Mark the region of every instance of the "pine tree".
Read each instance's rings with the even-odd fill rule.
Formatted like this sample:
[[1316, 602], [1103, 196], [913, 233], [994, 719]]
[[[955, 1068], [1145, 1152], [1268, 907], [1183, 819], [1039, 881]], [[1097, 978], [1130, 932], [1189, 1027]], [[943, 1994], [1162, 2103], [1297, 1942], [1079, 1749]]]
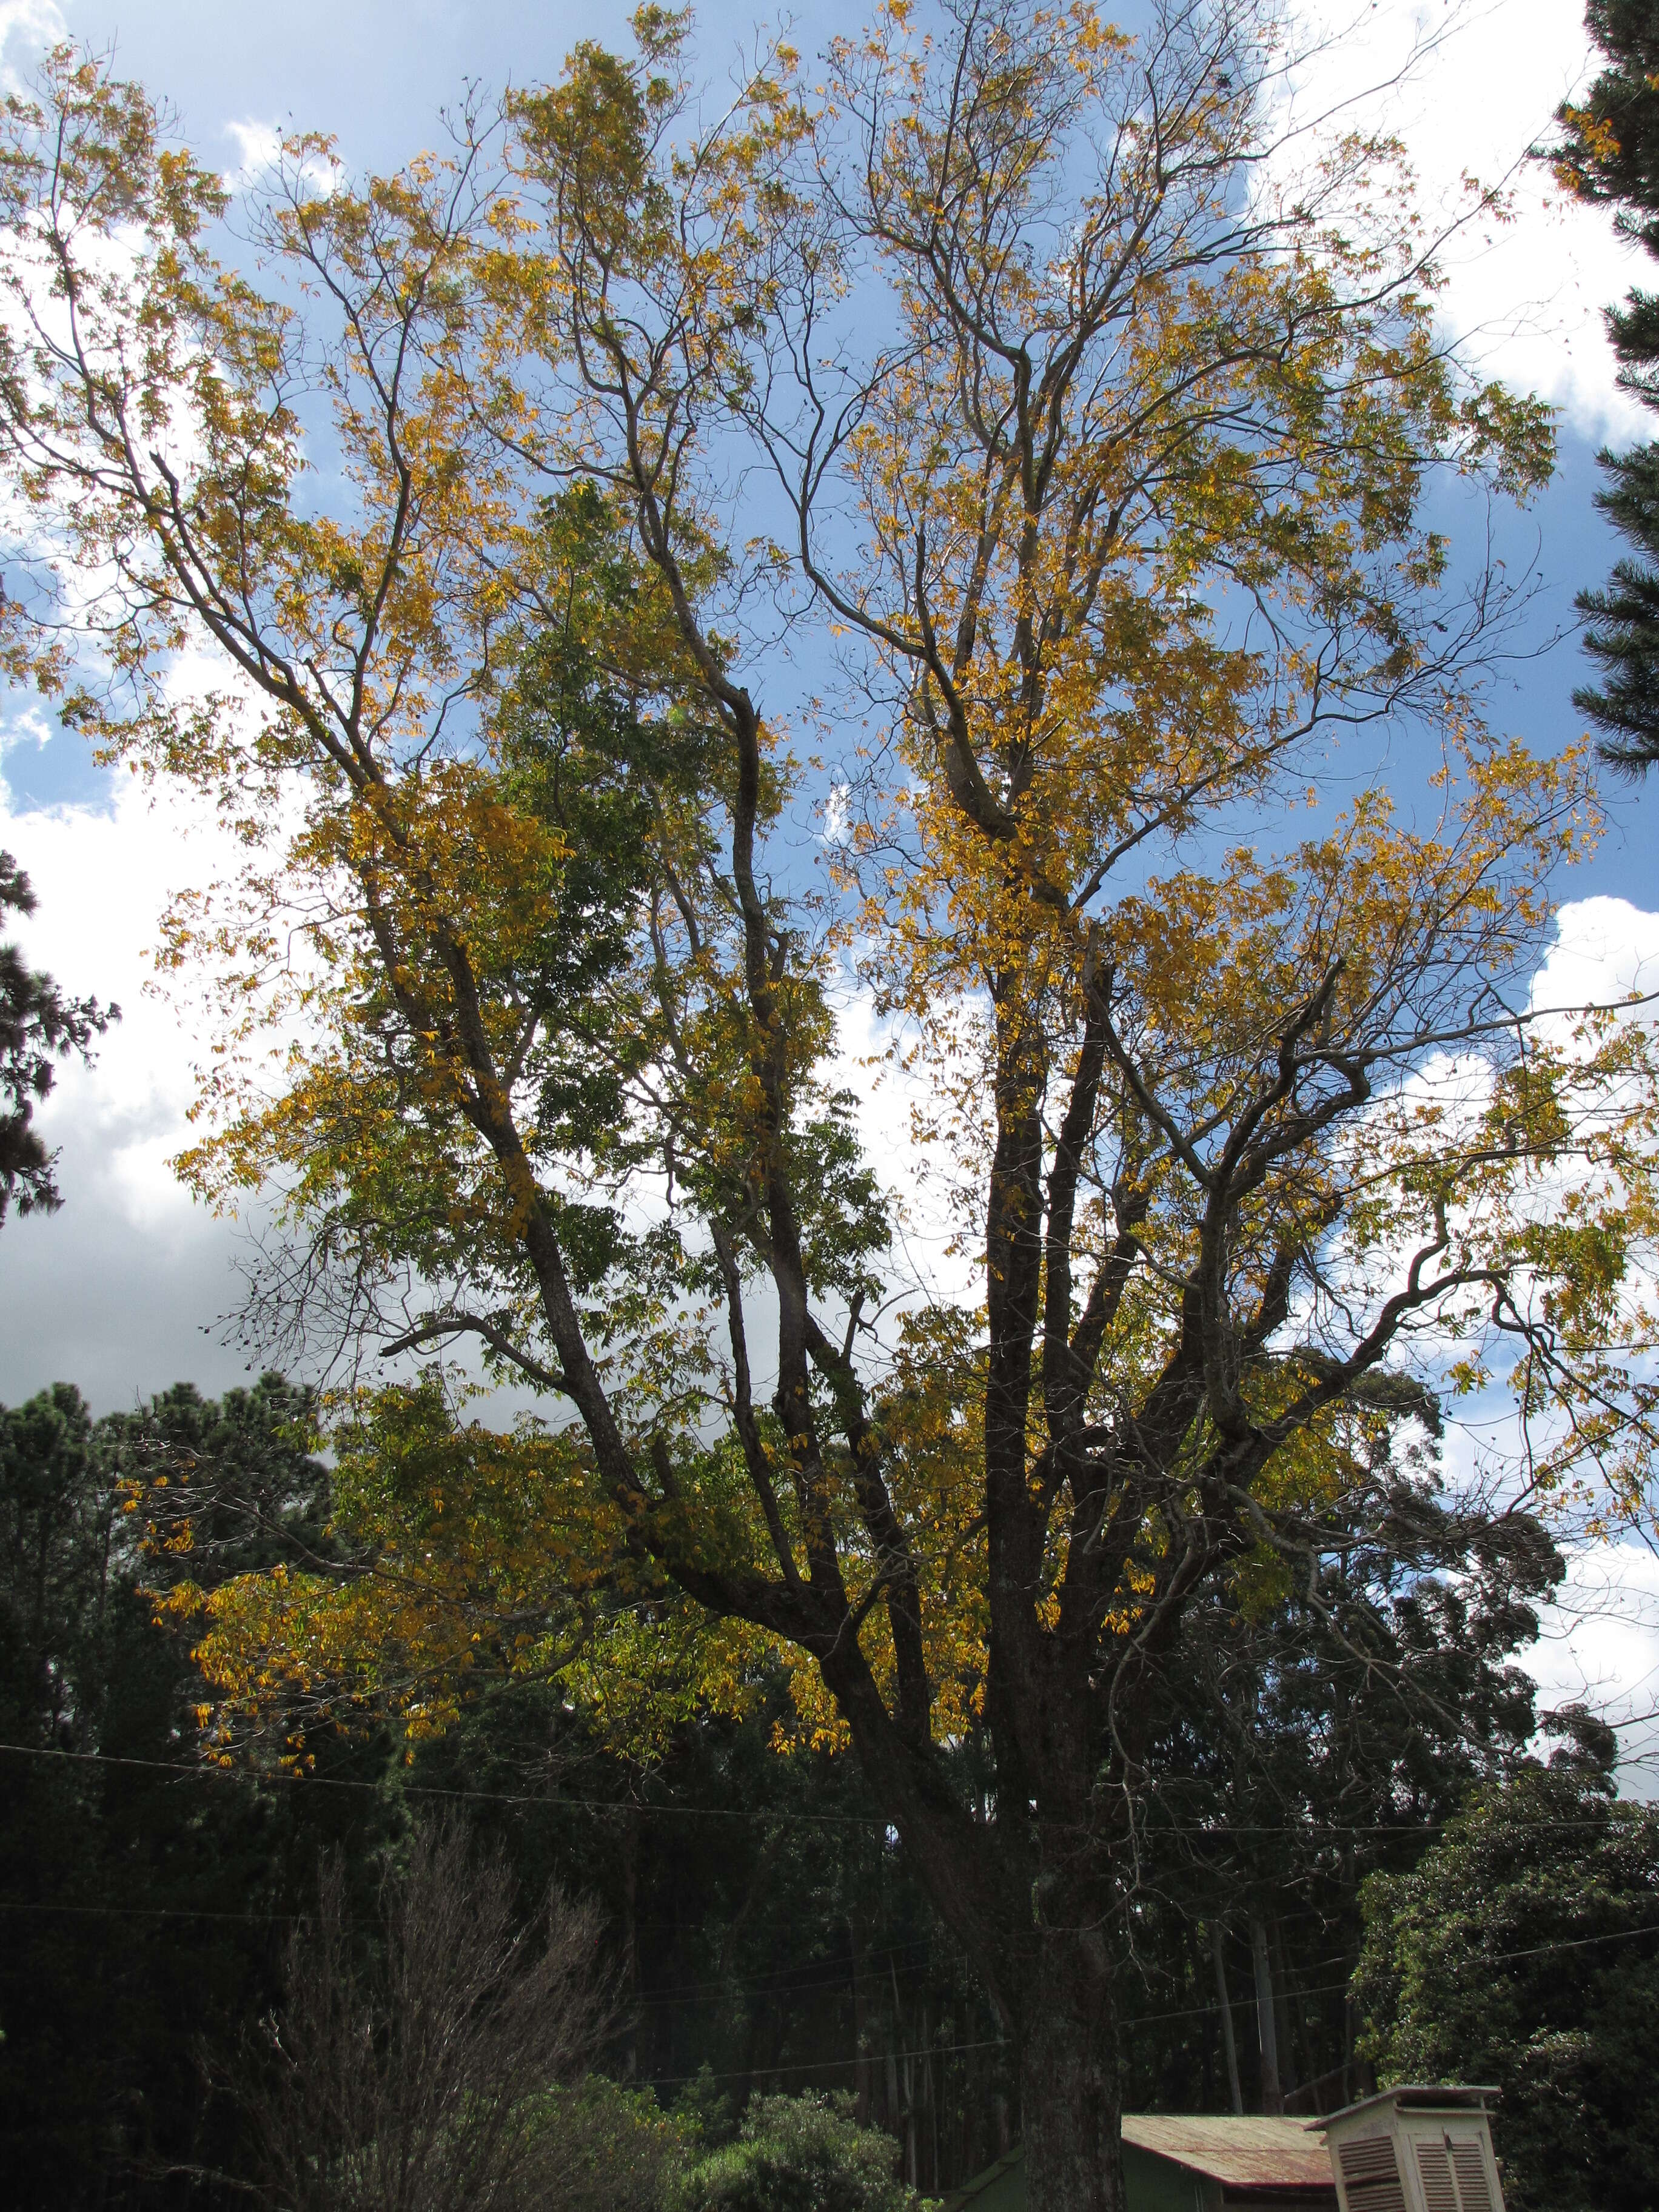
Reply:
[[[1584, 646], [1603, 672], [1601, 683], [1575, 690], [1573, 702], [1604, 732], [1598, 749], [1603, 761], [1626, 775], [1640, 775], [1659, 757], [1659, 443], [1650, 441], [1620, 455], [1605, 447], [1598, 457], [1607, 480], [1595, 501], [1635, 550], [1615, 564], [1606, 588], [1581, 592], [1576, 605], [1588, 620]], [[1610, 64], [1596, 77], [1582, 105], [1565, 103], [1557, 114], [1566, 135], [1551, 155], [1559, 179], [1583, 199], [1613, 205], [1618, 229], [1659, 258], [1659, 6], [1655, 0], [1589, 0], [1585, 24]], [[1650, 407], [1659, 409], [1659, 296], [1633, 288], [1623, 306], [1607, 309], [1607, 324], [1620, 365], [1620, 382]]]

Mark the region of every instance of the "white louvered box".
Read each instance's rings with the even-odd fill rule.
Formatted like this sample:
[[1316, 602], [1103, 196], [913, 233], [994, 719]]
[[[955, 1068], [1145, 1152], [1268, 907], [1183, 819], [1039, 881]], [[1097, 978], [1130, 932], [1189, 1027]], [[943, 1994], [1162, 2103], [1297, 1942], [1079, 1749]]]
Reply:
[[1341, 2212], [1504, 2212], [1489, 2122], [1489, 2106], [1498, 2093], [1488, 2087], [1399, 2086], [1330, 2116], [1322, 2122]]

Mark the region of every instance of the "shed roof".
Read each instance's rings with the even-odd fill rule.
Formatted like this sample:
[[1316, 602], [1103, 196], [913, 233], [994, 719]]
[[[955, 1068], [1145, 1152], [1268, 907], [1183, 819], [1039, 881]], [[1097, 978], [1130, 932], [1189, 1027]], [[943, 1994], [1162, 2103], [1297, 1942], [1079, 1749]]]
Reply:
[[1328, 2196], [1334, 2194], [1332, 2170], [1322, 2131], [1297, 2118], [1261, 2116], [1125, 2115], [1121, 2123], [1124, 2142], [1172, 2161], [1232, 2189], [1317, 2190]]
[[[1300, 2200], [1309, 2204], [1334, 2205], [1336, 2188], [1321, 2124], [1288, 2118], [1125, 2114], [1121, 2124], [1125, 2146], [1218, 2184], [1231, 2199]], [[1023, 2151], [1017, 2147], [945, 2199], [945, 2212], [1026, 2212]]]
[[1495, 2085], [1435, 2084], [1404, 2083], [1382, 2090], [1327, 2116], [1325, 2124], [1328, 2127], [1384, 2109], [1407, 2111], [1484, 2111], [1500, 2101], [1503, 2091]]

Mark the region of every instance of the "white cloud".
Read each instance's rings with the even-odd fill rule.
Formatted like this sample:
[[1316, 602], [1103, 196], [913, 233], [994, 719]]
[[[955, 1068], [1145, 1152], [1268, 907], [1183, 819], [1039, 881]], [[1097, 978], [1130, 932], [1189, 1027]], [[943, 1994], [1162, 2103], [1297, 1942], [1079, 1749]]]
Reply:
[[52, 725], [40, 708], [31, 703], [14, 711], [0, 726], [0, 765], [9, 753], [26, 744], [32, 744], [38, 750], [50, 743], [56, 733]]
[[1577, 1549], [1570, 1557], [1568, 1576], [1557, 1604], [1543, 1611], [1540, 1638], [1522, 1659], [1539, 1686], [1540, 1711], [1582, 1702], [1602, 1715], [1620, 1730], [1622, 1759], [1621, 1784], [1628, 1795], [1659, 1797], [1659, 1559], [1646, 1545], [1626, 1542]]
[[1329, 42], [1298, 80], [1296, 111], [1307, 120], [1339, 101], [1358, 103], [1343, 121], [1381, 124], [1399, 135], [1419, 177], [1425, 215], [1443, 220], [1467, 201], [1464, 177], [1508, 189], [1511, 222], [1472, 223], [1447, 244], [1442, 322], [1485, 372], [1551, 400], [1572, 428], [1593, 441], [1651, 434], [1651, 418], [1616, 386], [1616, 366], [1601, 317], [1635, 282], [1653, 283], [1654, 263], [1614, 234], [1611, 210], [1582, 206], [1563, 193], [1544, 166], [1524, 159], [1529, 147], [1550, 140], [1556, 106], [1581, 90], [1599, 65], [1575, 0], [1466, 0], [1433, 7], [1418, 0], [1381, 0], [1357, 9], [1352, 0], [1318, 0], [1298, 11], [1298, 23]]
[[278, 125], [270, 122], [252, 118], [229, 121], [224, 126], [226, 135], [236, 144], [240, 159], [232, 183], [247, 184], [276, 167], [282, 151], [283, 134]]
[[[1539, 1684], [1540, 1711], [1581, 1701], [1601, 1714], [1620, 1731], [1622, 1786], [1629, 1794], [1659, 1796], [1659, 1559], [1647, 1543], [1631, 1538], [1613, 1541], [1573, 1540], [1561, 1531], [1568, 1561], [1568, 1575], [1555, 1604], [1542, 1609], [1540, 1639], [1521, 1659]], [[1537, 1010], [1616, 1005], [1635, 993], [1659, 990], [1659, 915], [1618, 898], [1595, 897], [1566, 903], [1559, 912], [1556, 939], [1531, 981], [1530, 1005]], [[1513, 1410], [1495, 1393], [1448, 1431], [1446, 1473], [1454, 1484], [1521, 1463], [1521, 1436]], [[1650, 1007], [1637, 1018], [1655, 1018]]]
[[31, 963], [48, 969], [65, 991], [119, 1002], [124, 1018], [102, 1041], [94, 1067], [67, 1063], [37, 1119], [46, 1141], [62, 1150], [58, 1175], [66, 1203], [58, 1215], [9, 1218], [0, 1230], [0, 1398], [10, 1403], [56, 1378], [76, 1382], [100, 1408], [127, 1402], [183, 1375], [216, 1388], [240, 1376], [242, 1358], [203, 1334], [234, 1303], [238, 1232], [198, 1206], [167, 1164], [186, 1136], [197, 1036], [188, 1011], [155, 994], [152, 957], [161, 909], [173, 891], [222, 873], [231, 857], [228, 836], [207, 810], [171, 793], [151, 803], [137, 779], [122, 777], [110, 812], [80, 808], [18, 812], [0, 789], [0, 841], [31, 876], [39, 908], [14, 930]]
[[1559, 912], [1557, 939], [1533, 981], [1529, 1001], [1535, 1010], [1615, 1004], [1634, 993], [1650, 994], [1659, 990], [1659, 913], [1644, 911], [1622, 898], [1599, 896], [1565, 904]]
[[[236, 168], [226, 175], [224, 184], [232, 191], [248, 191], [272, 179], [283, 161], [284, 133], [278, 125], [255, 117], [228, 121], [222, 128], [238, 148], [240, 157]], [[324, 198], [334, 191], [341, 182], [340, 172], [328, 159], [313, 154], [305, 157], [289, 174], [296, 174], [311, 191]]]
[[43, 49], [69, 36], [64, 16], [55, 0], [0, 0], [0, 88], [11, 94], [27, 91], [27, 77]]

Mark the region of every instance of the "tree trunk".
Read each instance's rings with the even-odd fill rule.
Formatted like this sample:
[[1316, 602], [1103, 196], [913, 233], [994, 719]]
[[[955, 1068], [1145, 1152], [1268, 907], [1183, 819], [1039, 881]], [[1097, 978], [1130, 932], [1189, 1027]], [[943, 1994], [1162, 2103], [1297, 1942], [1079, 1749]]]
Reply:
[[847, 1917], [850, 1950], [853, 1998], [855, 2113], [860, 2126], [870, 2124], [872, 2101], [872, 2070], [861, 1950], [856, 1916], [850, 1911]]
[[1211, 1921], [1211, 1939], [1217, 1990], [1219, 2005], [1231, 2107], [1236, 2115], [1243, 2115], [1244, 2109], [1234, 2025], [1225, 1973], [1223, 1933], [1219, 1920]]
[[1293, 2058], [1303, 2083], [1312, 2084], [1322, 2072], [1308, 2033], [1304, 2009], [1292, 1980], [1282, 1928], [1276, 1917], [1271, 1924], [1271, 1950], [1279, 2005], [1278, 2016], [1281, 2031], [1281, 2046], [1287, 2068]]
[[638, 2070], [638, 2009], [636, 2002], [638, 1971], [637, 1911], [639, 1843], [638, 1815], [626, 1806], [622, 1810], [621, 1853], [623, 1876], [623, 1985], [630, 2005], [623, 2053], [623, 2079], [633, 2081]]
[[1124, 2212], [1121, 2141], [1121, 2084], [1116, 2019], [1109, 1968], [1088, 1957], [1089, 1939], [1074, 1926], [1043, 1932], [1030, 1984], [1021, 2046], [1020, 2087], [1027, 2203], [1032, 2212]]
[[1253, 1913], [1250, 1921], [1261, 2060], [1262, 2112], [1277, 2115], [1283, 2111], [1273, 1983], [1265, 1925], [1260, 1917]]
[[[922, 2108], [927, 2118], [927, 2142], [931, 2195], [939, 2196], [939, 2150], [937, 2088], [934, 2072], [930, 2008], [924, 1994], [921, 2007], [921, 2030], [918, 2045], [917, 2070]], [[918, 2151], [919, 2166], [922, 2158], [922, 2146], [919, 2140]]]
[[900, 2055], [898, 2080], [902, 2096], [903, 2162], [904, 2180], [913, 2192], [918, 2188], [918, 2138], [915, 2064], [897, 1983], [896, 1963], [890, 1954], [890, 1972], [893, 1989], [895, 2037]]

